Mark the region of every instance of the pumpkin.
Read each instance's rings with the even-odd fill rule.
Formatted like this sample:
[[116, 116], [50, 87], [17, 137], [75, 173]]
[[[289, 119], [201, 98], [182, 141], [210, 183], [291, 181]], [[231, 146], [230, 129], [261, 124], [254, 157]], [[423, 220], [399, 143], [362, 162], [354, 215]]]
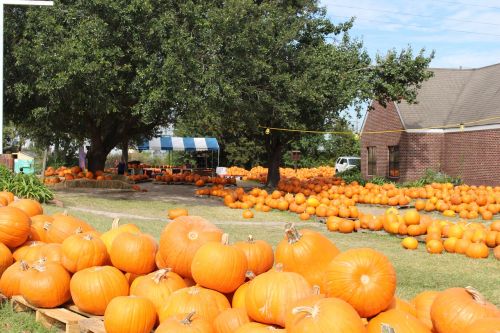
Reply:
[[13, 264], [6, 269], [1, 276], [0, 281], [0, 292], [5, 296], [10, 297], [20, 294], [20, 283], [29, 267], [28, 263], [21, 261]]
[[494, 257], [499, 260], [500, 260], [500, 245], [497, 245], [494, 249]]
[[38, 201], [31, 199], [20, 199], [9, 204], [10, 207], [14, 207], [19, 209], [23, 211], [30, 217], [38, 215], [43, 214], [43, 209], [41, 205]]
[[47, 262], [39, 261], [23, 274], [20, 284], [20, 294], [31, 304], [36, 307], [45, 308], [53, 308], [61, 305], [71, 299], [70, 288], [70, 275], [61, 264], [53, 262]]
[[122, 232], [116, 237], [111, 246], [110, 257], [112, 264], [120, 270], [136, 274], [146, 274], [151, 272], [156, 268], [155, 260], [157, 245], [154, 239], [150, 235], [146, 234], [138, 233]]
[[175, 209], [170, 209], [167, 214], [169, 219], [173, 220], [181, 216], [188, 216], [189, 214], [187, 209], [179, 208], [173, 208]]
[[235, 308], [245, 308], [246, 298], [246, 292], [248, 288], [250, 282], [247, 282], [243, 284], [233, 293], [232, 301], [231, 299], [232, 307]]
[[403, 311], [408, 313], [415, 317], [416, 317], [416, 309], [414, 305], [414, 304], [402, 299], [395, 296], [391, 304], [387, 309], [388, 310], [395, 309]]
[[443, 252], [444, 248], [444, 247], [441, 241], [440, 240], [432, 239], [426, 243], [426, 247], [427, 251], [428, 252], [432, 254], [440, 254]]
[[125, 232], [137, 233], [141, 232], [139, 228], [136, 225], [132, 224], [127, 224], [119, 225], [119, 219], [117, 218], [112, 221], [111, 229], [103, 233], [100, 237], [101, 239], [104, 243], [109, 254], [111, 251], [111, 246], [114, 240], [120, 233]]
[[371, 317], [386, 309], [391, 303], [394, 296], [396, 285], [396, 273], [391, 263], [385, 255], [372, 249], [366, 248], [350, 249], [336, 256], [325, 268], [325, 278], [323, 290], [328, 297], [337, 297], [346, 301], [354, 307], [362, 317]]
[[117, 268], [110, 266], [97, 266], [80, 270], [73, 275], [70, 282], [70, 290], [73, 301], [80, 310], [93, 315], [103, 315], [108, 305], [113, 298], [120, 296], [127, 296], [129, 292], [129, 285], [124, 275]]
[[441, 292], [429, 290], [431, 291], [424, 291], [420, 293], [413, 299], [412, 303], [414, 304], [416, 312], [416, 316], [425, 326], [431, 330], [433, 329], [433, 326], [430, 314], [431, 307], [435, 299]]
[[365, 333], [364, 325], [359, 315], [353, 307], [343, 300], [336, 298], [324, 298], [316, 300], [302, 303], [303, 305], [292, 308], [292, 316], [287, 319], [286, 326], [287, 332], [294, 333], [316, 332], [319, 333], [341, 333], [345, 332], [360, 333]]
[[149, 333], [155, 325], [157, 316], [154, 306], [149, 300], [143, 297], [131, 296], [119, 296], [112, 299], [107, 306], [104, 316], [104, 325], [107, 333]]
[[500, 317], [500, 310], [497, 309], [496, 306], [488, 302], [478, 291], [471, 287], [464, 288], [451, 288], [444, 291], [437, 296], [431, 307], [431, 317], [434, 329], [439, 333], [448, 333], [465, 332], [465, 329], [476, 320], [491, 317]]
[[185, 281], [177, 274], [168, 269], [161, 269], [157, 271], [146, 275], [136, 277], [131, 284], [130, 291], [130, 295], [146, 297], [151, 301], [157, 310], [164, 304], [167, 299], [174, 291], [187, 287]]
[[247, 259], [248, 267], [248, 271], [251, 271], [253, 274], [258, 275], [267, 271], [272, 268], [274, 260], [274, 255], [273, 250], [270, 244], [265, 241], [261, 240], [254, 240], [252, 235], [249, 235], [247, 241], [242, 241], [234, 243], [234, 246], [240, 248], [245, 254]]
[[1, 191], [0, 193], [0, 197], [4, 198], [7, 202], [9, 204], [13, 202], [15, 198], [14, 194], [11, 192], [5, 191]]
[[324, 267], [340, 252], [333, 242], [318, 232], [306, 229], [299, 231], [291, 224], [285, 225], [285, 238], [276, 246], [275, 257], [276, 262], [283, 265], [283, 270], [298, 273], [304, 276], [311, 285], [321, 285], [324, 273]]
[[216, 317], [214, 321], [214, 325], [215, 333], [232, 333], [241, 326], [245, 324], [251, 322], [244, 308], [231, 308], [223, 311]]
[[471, 241], [467, 239], [458, 239], [455, 244], [455, 249], [454, 247], [455, 253], [461, 254], [465, 254], [467, 249], [471, 243]]
[[412, 250], [417, 249], [418, 245], [418, 241], [413, 237], [405, 237], [401, 243], [401, 245], [406, 249], [410, 249]]
[[489, 255], [489, 250], [485, 243], [471, 243], [468, 247], [466, 251], [466, 256], [472, 258], [487, 258]]
[[161, 256], [166, 267], [170, 267], [175, 272], [183, 277], [192, 277], [191, 270], [191, 264], [196, 251], [204, 244], [211, 241], [220, 242], [222, 237], [222, 231], [213, 224], [200, 217], [192, 216], [182, 216], [177, 218], [166, 226], [163, 231], [160, 238], [159, 249]]
[[74, 234], [87, 232], [94, 231], [94, 228], [82, 220], [77, 218], [63, 213], [64, 214], [53, 214], [54, 221], [45, 223], [44, 228], [46, 231], [47, 242], [56, 243], [62, 243], [65, 239]]
[[338, 225], [338, 231], [342, 233], [350, 233], [354, 231], [354, 222], [346, 219], [341, 219]]
[[47, 245], [43, 242], [37, 241], [28, 241], [18, 248], [13, 252], [13, 258], [17, 261], [23, 260], [29, 262], [35, 261], [43, 257], [41, 250], [44, 245]]
[[454, 253], [455, 251], [456, 244], [458, 240], [456, 237], [449, 237], [443, 242], [443, 246], [446, 251], [450, 253]]
[[211, 333], [215, 332], [211, 324], [205, 318], [197, 316], [194, 311], [187, 315], [177, 315], [169, 318], [162, 323], [155, 331], [155, 333]]
[[208, 242], [200, 247], [193, 258], [191, 269], [192, 275], [194, 280], [198, 285], [224, 293], [229, 293], [234, 291], [245, 281], [245, 277], [248, 267], [247, 260], [245, 254], [240, 248], [230, 245], [228, 234], [223, 234], [222, 242]]
[[83, 269], [95, 266], [100, 266], [106, 264], [108, 261], [108, 254], [105, 246], [101, 239], [92, 232], [77, 234], [70, 236], [63, 241], [61, 249], [62, 256], [61, 261], [62, 264], [69, 272], [74, 273]]
[[8, 206], [6, 207], [0, 207], [0, 242], [10, 248], [14, 248], [19, 246], [23, 244], [27, 239], [30, 232], [30, 219], [28, 215], [23, 211], [18, 208]]
[[35, 216], [31, 217], [31, 223], [30, 230], [29, 239], [33, 241], [38, 241], [47, 242], [46, 232], [44, 228], [45, 223], [54, 221], [52, 216], [40, 214]]
[[465, 329], [464, 333], [496, 333], [500, 332], [500, 317], [495, 317], [491, 318], [485, 318], [476, 320]]
[[248, 209], [247, 209], [242, 212], [242, 217], [246, 219], [249, 219], [254, 217], [254, 215], [252, 211]]
[[229, 300], [222, 294], [216, 291], [197, 286], [175, 290], [166, 300], [158, 312], [159, 315], [160, 323], [172, 316], [177, 315], [194, 312], [198, 315], [206, 319], [211, 322], [224, 310], [230, 308]]
[[385, 332], [384, 328], [392, 328], [393, 332], [404, 333], [432, 333], [422, 322], [420, 322], [417, 318], [406, 312], [401, 310], [396, 309], [392, 309], [381, 313], [375, 317], [370, 320], [367, 326], [367, 333], [374, 333], [391, 332], [391, 330], [389, 329]]
[[60, 263], [61, 262], [62, 254], [62, 245], [58, 243], [51, 243], [43, 245], [40, 249], [40, 254], [41, 258], [43, 258], [48, 261], [52, 261]]
[[286, 330], [284, 329], [279, 329], [272, 326], [267, 325], [255, 322], [250, 322], [239, 327], [234, 333], [273, 333], [286, 332]]
[[245, 307], [250, 318], [261, 323], [272, 324], [283, 326], [285, 325], [286, 311], [294, 302], [301, 299], [312, 295], [312, 288], [306, 279], [298, 273], [281, 271], [282, 267], [278, 264], [277, 269], [269, 271], [259, 275], [249, 282], [245, 297]]
[[0, 243], [0, 277], [1, 277], [3, 273], [8, 267], [12, 265], [13, 261], [13, 256], [9, 248], [2, 243]]

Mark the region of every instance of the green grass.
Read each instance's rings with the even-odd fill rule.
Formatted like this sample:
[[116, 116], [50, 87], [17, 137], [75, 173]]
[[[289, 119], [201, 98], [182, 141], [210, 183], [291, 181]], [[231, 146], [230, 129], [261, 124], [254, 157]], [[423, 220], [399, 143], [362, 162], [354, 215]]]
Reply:
[[36, 322], [33, 315], [28, 312], [14, 312], [12, 308], [9, 304], [0, 305], [0, 332], [5, 333], [49, 333], [56, 332], [53, 330], [49, 330], [45, 328]]

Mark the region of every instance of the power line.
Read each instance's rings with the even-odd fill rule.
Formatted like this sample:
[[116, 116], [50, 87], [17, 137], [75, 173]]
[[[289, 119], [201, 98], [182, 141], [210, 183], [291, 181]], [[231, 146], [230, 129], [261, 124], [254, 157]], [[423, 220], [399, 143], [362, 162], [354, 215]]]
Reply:
[[[438, 19], [437, 17], [431, 15], [415, 14], [396, 11], [387, 10], [371, 8], [365, 8], [361, 7], [344, 5], [338, 4], [333, 4], [338, 7], [356, 9], [368, 11], [374, 11], [394, 14], [399, 15], [419, 17], [425, 18], [429, 18]], [[480, 24], [489, 25], [500, 26], [500, 23], [481, 22], [477, 21], [460, 19], [446, 18], [442, 18], [445, 20], [461, 22]]]
[[433, 2], [438, 2], [450, 4], [456, 5], [460, 5], [478, 7], [484, 8], [495, 9], [500, 10], [500, 7], [490, 6], [487, 5], [473, 4], [461, 2], [452, 1], [440, 0], [433, 0]]
[[[470, 34], [493, 36], [500, 37], [500, 34], [496, 34], [483, 32], [477, 32], [462, 30], [444, 28], [442, 29], [434, 26], [434, 27], [425, 26], [412, 24], [406, 24], [388, 21], [376, 20], [367, 18], [359, 17], [354, 17], [357, 19], [379, 23], [389, 24], [401, 26], [406, 27], [412, 27], [426, 29], [435, 28], [445, 31], [456, 32]], [[346, 19], [350, 19], [352, 17], [335, 15], [329, 15], [332, 17], [337, 17]]]

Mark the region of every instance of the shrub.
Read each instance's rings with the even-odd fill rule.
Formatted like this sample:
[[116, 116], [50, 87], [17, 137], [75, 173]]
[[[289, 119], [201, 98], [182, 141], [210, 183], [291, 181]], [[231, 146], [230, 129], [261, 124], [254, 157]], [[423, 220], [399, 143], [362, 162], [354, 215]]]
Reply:
[[19, 174], [14, 175], [13, 173], [4, 166], [0, 166], [0, 190], [10, 191], [11, 192], [18, 197], [23, 198], [27, 198], [36, 200], [40, 202], [46, 202], [53, 199], [53, 192], [44, 185], [35, 175]]
[[363, 185], [367, 182], [362, 178], [361, 171], [357, 168], [353, 168], [340, 173], [336, 174], [336, 176], [342, 178], [345, 182], [347, 184], [352, 183], [350, 182], [356, 181], [361, 185]]

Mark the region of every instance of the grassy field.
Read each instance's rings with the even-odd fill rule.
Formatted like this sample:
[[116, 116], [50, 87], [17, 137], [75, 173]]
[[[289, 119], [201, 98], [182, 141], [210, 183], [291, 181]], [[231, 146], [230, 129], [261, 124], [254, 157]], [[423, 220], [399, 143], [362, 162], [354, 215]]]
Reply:
[[[44, 206], [45, 212], [50, 214], [67, 209], [69, 213], [90, 223], [100, 231], [108, 230], [113, 217], [119, 216], [122, 223], [135, 223], [145, 232], [149, 233], [158, 239], [161, 231], [167, 223], [166, 210], [175, 207], [186, 207], [192, 215], [203, 216], [230, 234], [231, 241], [244, 240], [250, 233], [257, 239], [263, 239], [275, 246], [283, 237], [283, 228], [286, 222], [296, 222], [300, 228], [309, 228], [321, 232], [333, 241], [340, 250], [363, 247], [369, 247], [382, 252], [390, 259], [396, 269], [398, 281], [397, 295], [406, 299], [410, 299], [423, 290], [440, 290], [457, 286], [473, 286], [479, 290], [493, 303], [500, 306], [500, 262], [491, 256], [484, 260], [473, 260], [461, 255], [451, 254], [431, 255], [426, 252], [424, 244], [420, 244], [418, 250], [410, 251], [402, 249], [399, 238], [382, 233], [363, 233], [343, 234], [327, 232], [325, 225], [314, 221], [303, 223], [293, 214], [286, 212], [257, 213], [253, 220], [244, 220], [241, 215], [241, 210], [232, 210], [225, 207], [218, 200], [189, 197], [189, 192], [181, 195], [161, 196], [156, 197], [153, 193], [141, 197], [135, 194], [120, 196], [105, 196], [92, 194], [58, 193], [57, 198], [64, 203], [64, 208], [48, 205]], [[0, 309], [0, 332], [47, 332], [35, 325], [33, 317], [25, 314], [13, 314], [9, 306]], [[361, 210], [368, 210], [373, 213], [381, 213], [384, 209], [361, 206]]]

